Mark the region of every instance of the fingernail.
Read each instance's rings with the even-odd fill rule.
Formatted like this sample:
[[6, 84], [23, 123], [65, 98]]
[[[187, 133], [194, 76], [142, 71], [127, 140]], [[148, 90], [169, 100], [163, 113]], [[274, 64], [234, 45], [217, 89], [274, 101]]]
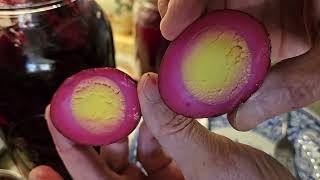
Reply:
[[239, 129], [240, 128], [239, 125], [239, 119], [237, 118], [238, 116], [238, 107], [237, 110], [234, 114], [234, 123], [235, 129]]
[[50, 117], [50, 104], [48, 105], [47, 106], [45, 110], [45, 118], [47, 121]]
[[239, 107], [239, 106], [235, 108], [232, 112], [227, 114], [227, 119], [228, 119], [230, 124], [234, 129], [238, 129], [237, 119], [237, 115]]
[[160, 29], [163, 37], [169, 41], [173, 41], [175, 38], [174, 32], [172, 32], [172, 31], [169, 26], [169, 29], [167, 25], [166, 25], [167, 23], [165, 17], [164, 17], [161, 22], [160, 25]]
[[248, 131], [255, 128], [259, 123], [263, 121], [263, 120], [260, 118], [264, 116], [264, 112], [260, 105], [255, 103], [256, 102], [250, 101], [252, 102], [247, 102], [246, 104], [240, 105], [235, 114], [234, 121], [234, 125], [237, 130], [242, 131]]
[[160, 95], [158, 89], [158, 80], [155, 76], [150, 73], [148, 73], [143, 85], [143, 90], [142, 90], [144, 95], [149, 102], [158, 102], [160, 99]]
[[230, 123], [233, 128], [239, 131], [247, 131], [251, 129], [251, 127], [253, 127], [251, 118], [254, 118], [251, 113], [254, 113], [252, 112], [247, 113], [246, 105], [245, 104], [241, 104], [230, 113], [228, 115], [228, 119]]

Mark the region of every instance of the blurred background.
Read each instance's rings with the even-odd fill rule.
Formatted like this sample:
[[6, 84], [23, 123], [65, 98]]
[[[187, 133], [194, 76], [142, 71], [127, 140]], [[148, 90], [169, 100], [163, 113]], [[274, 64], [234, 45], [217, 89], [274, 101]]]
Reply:
[[157, 4], [157, 0], [107, 0], [109, 1], [101, 0], [95, 1], [100, 5], [110, 20], [114, 35], [116, 54], [115, 56], [118, 68], [130, 74], [133, 78], [138, 79], [140, 75], [146, 72], [157, 72], [162, 57], [169, 43], [162, 36], [160, 30], [160, 24], [161, 18], [158, 11]]
[[[62, 162], [57, 154], [45, 122], [43, 113], [57, 87], [69, 76], [84, 69], [98, 67], [115, 67], [127, 73], [137, 81], [144, 72], [158, 72], [160, 63], [169, 42], [162, 37], [159, 27], [161, 19], [157, 7], [157, 0], [0, 0], [0, 154], [0, 179], [25, 179], [30, 171], [35, 166], [44, 164], [51, 166], [67, 179], [71, 179]], [[214, 118], [200, 119], [199, 121], [211, 131], [224, 135], [234, 140], [251, 145], [268, 153], [287, 166], [298, 179], [320, 179], [320, 102], [269, 120], [250, 132], [238, 132], [232, 129], [224, 116]], [[130, 135], [130, 159], [137, 163], [135, 158], [137, 130]]]

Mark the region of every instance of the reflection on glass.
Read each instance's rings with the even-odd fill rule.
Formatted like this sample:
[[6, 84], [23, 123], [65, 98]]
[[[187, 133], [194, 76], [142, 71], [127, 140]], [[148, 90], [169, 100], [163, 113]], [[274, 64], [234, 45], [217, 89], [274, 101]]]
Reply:
[[112, 33], [109, 23], [100, 8], [93, 0], [58, 0], [50, 1], [27, 0], [22, 2], [26, 4], [0, 4], [0, 117], [8, 122], [8, 126], [2, 126], [15, 160], [18, 164], [21, 171], [26, 175], [33, 166], [42, 164], [50, 165], [64, 175], [65, 179], [70, 178], [57, 154], [43, 117], [44, 110], [49, 103], [54, 92], [67, 77], [84, 69], [98, 67], [115, 67]]

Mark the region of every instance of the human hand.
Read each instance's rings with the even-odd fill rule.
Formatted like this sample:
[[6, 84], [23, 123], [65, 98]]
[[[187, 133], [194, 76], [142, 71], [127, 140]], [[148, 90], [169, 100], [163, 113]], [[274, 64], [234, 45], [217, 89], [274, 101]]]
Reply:
[[212, 10], [225, 8], [236, 9], [246, 12], [254, 16], [264, 24], [269, 32], [272, 46], [272, 58], [273, 62], [282, 61], [272, 67], [265, 81], [260, 89], [249, 99], [236, 110], [228, 114], [228, 118], [232, 126], [239, 130], [244, 131], [252, 129], [261, 122], [273, 117], [289, 111], [304, 107], [320, 99], [320, 87], [318, 84], [320, 77], [320, 40], [318, 37], [320, 30], [320, 1], [316, 0], [287, 0], [283, 1], [273, 0], [159, 0], [158, 3], [160, 13], [162, 17], [161, 28], [162, 33], [168, 40], [173, 40], [189, 25], [202, 15]]
[[[197, 121], [189, 118], [184, 117], [173, 112], [164, 104], [159, 94], [158, 87], [158, 78], [156, 74], [151, 73], [143, 76], [138, 85], [139, 98], [144, 119], [140, 131], [138, 139], [138, 159], [141, 163], [148, 174], [148, 176], [143, 175], [139, 169], [134, 165], [128, 162], [128, 146], [127, 141], [121, 142], [104, 147], [103, 148], [104, 153], [99, 155], [90, 147], [75, 144], [58, 133], [47, 116], [48, 121], [48, 125], [59, 154], [73, 178], [76, 180], [81, 179], [88, 179], [92, 180], [99, 179], [113, 180], [122, 179], [132, 180], [149, 179], [155, 180], [160, 179], [199, 179], [203, 180], [210, 179], [244, 179], [248, 180], [253, 179], [294, 179], [287, 169], [286, 169], [270, 156], [254, 148], [238, 143], [232, 141], [224, 137], [210, 132]], [[46, 179], [60, 180], [59, 175], [47, 167], [40, 166], [34, 169], [30, 174], [30, 180]], [[45, 168], [45, 172], [40, 168]]]
[[[137, 166], [129, 162], [128, 157], [129, 150], [128, 143], [128, 138], [116, 143], [106, 146], [101, 147], [99, 154], [90, 146], [76, 144], [59, 133], [57, 129], [53, 125], [49, 116], [50, 107], [48, 106], [45, 113], [48, 127], [56, 147], [56, 149], [63, 162], [73, 179], [79, 180], [141, 180], [173, 179], [183, 179], [181, 172], [177, 169], [172, 160], [167, 154], [163, 152], [159, 145], [143, 122], [139, 128], [138, 147], [138, 160], [149, 174], [147, 178]], [[42, 180], [46, 179], [51, 180], [61, 180], [63, 179], [55, 170], [50, 167], [42, 165], [34, 168], [29, 175], [29, 180]]]

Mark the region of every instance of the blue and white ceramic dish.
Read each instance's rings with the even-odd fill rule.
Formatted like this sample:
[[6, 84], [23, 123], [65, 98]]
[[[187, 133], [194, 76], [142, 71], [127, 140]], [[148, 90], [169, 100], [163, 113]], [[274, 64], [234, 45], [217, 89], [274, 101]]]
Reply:
[[[304, 109], [300, 109], [289, 113], [289, 123], [287, 131], [289, 140], [293, 145], [295, 153], [295, 157], [289, 157], [293, 163], [292, 165], [294, 168], [292, 173], [296, 176], [297, 179], [306, 180], [320, 180], [320, 118], [315, 115], [308, 110]], [[284, 120], [282, 116], [275, 117], [261, 124], [254, 130], [247, 132], [239, 132], [233, 129], [229, 124], [225, 116], [220, 116], [222, 117], [209, 118], [209, 129], [213, 132], [226, 136], [235, 141], [250, 145], [267, 153], [274, 157], [277, 145], [277, 143], [286, 135], [282, 133], [283, 123]]]
[[[288, 157], [288, 161], [293, 163], [292, 166], [293, 168], [291, 172], [295, 175], [297, 179], [304, 180], [320, 180], [320, 118], [316, 115], [306, 109], [301, 109], [296, 111], [290, 112], [288, 118], [289, 122], [287, 132], [289, 141], [294, 149], [295, 153], [294, 157]], [[274, 157], [277, 150], [277, 143], [286, 136], [283, 134], [284, 116], [278, 116], [262, 123], [253, 130], [246, 132], [240, 132], [233, 129], [229, 124], [225, 115], [217, 117], [206, 119], [207, 122], [201, 122], [210, 130], [218, 134], [223, 135], [235, 141], [252, 146], [265, 152]], [[130, 156], [131, 161], [136, 162], [136, 157], [137, 137], [138, 131], [135, 131], [131, 137]]]

